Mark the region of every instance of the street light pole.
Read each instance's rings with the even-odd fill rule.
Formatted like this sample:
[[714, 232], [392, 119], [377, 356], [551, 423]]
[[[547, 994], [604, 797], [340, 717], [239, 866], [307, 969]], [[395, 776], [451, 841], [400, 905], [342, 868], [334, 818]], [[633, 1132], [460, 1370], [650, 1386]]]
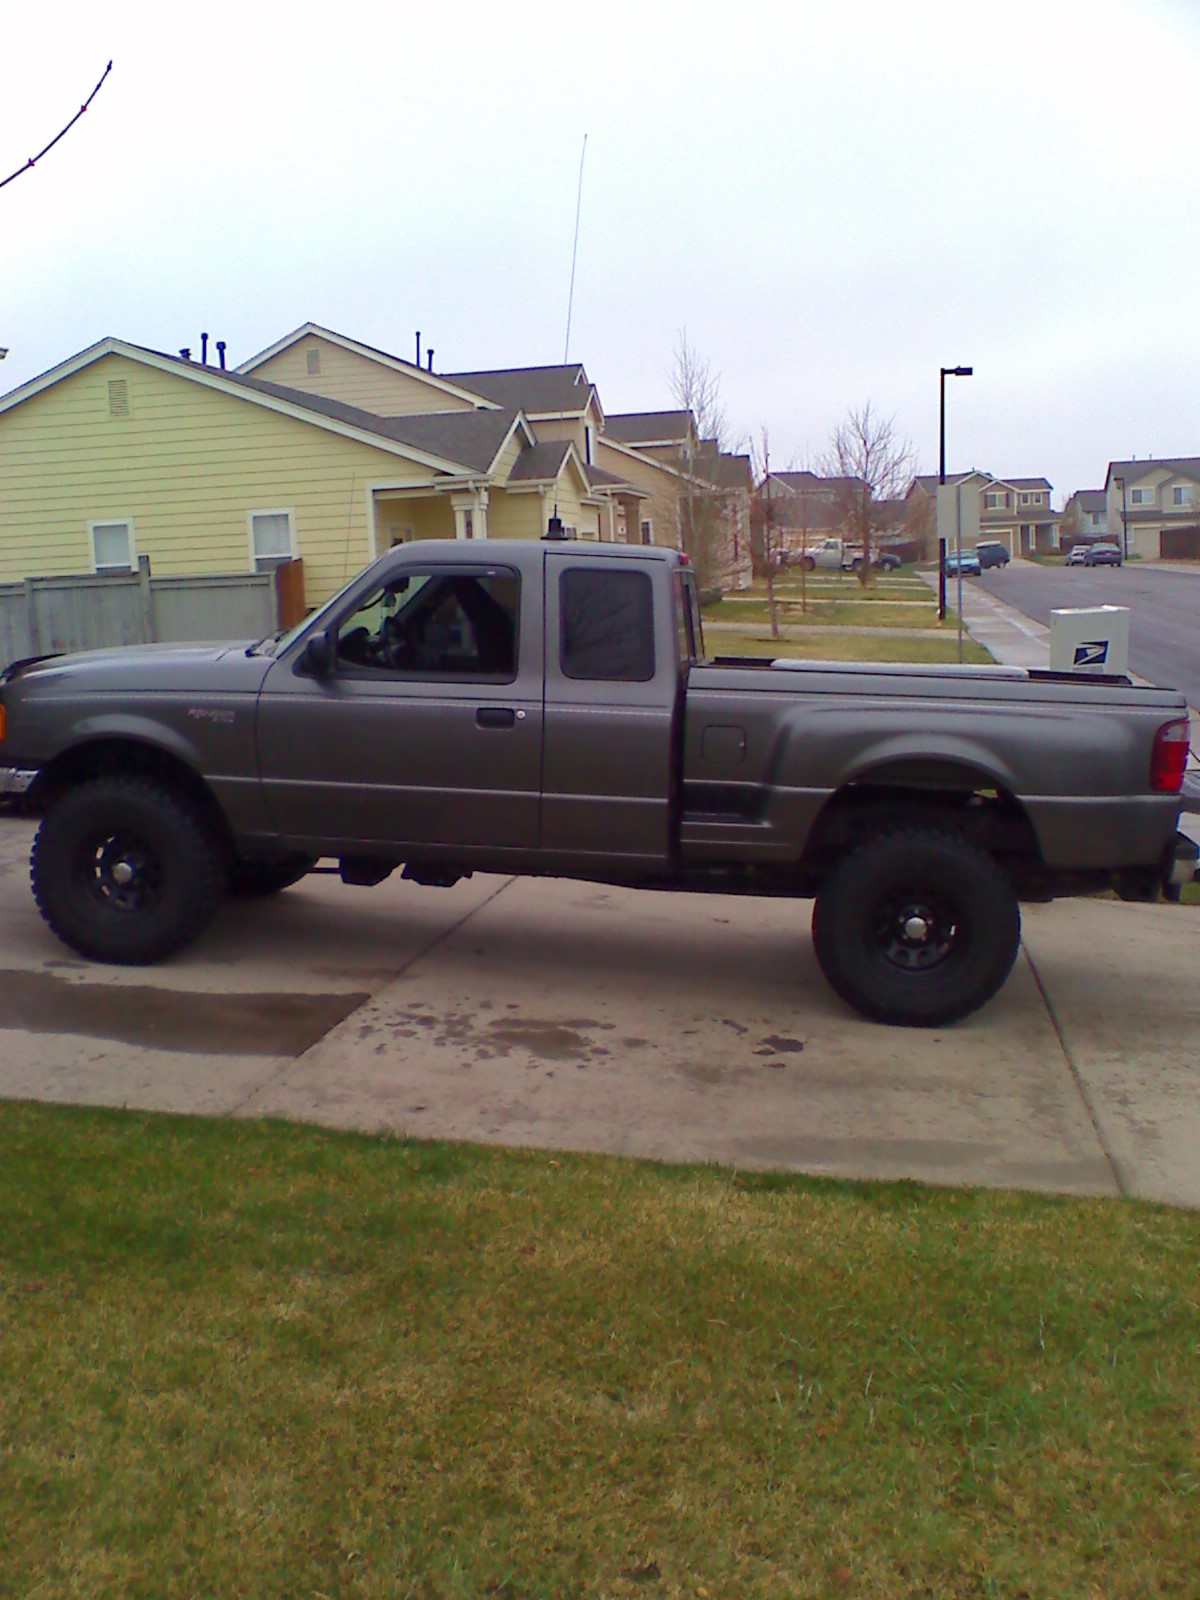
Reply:
[[[950, 368], [940, 367], [939, 402], [939, 490], [944, 486], [946, 474], [945, 424], [945, 380], [947, 376], [969, 376], [973, 374], [973, 366], [958, 365]], [[959, 661], [962, 658], [961, 569], [961, 509], [956, 496], [956, 538], [958, 574], [959, 640]], [[939, 593], [938, 616], [939, 622], [945, 619], [945, 538], [939, 534]], [[938, 495], [939, 509], [942, 496]]]
[[1122, 477], [1113, 479], [1114, 483], [1121, 489], [1122, 505], [1122, 559], [1128, 562], [1128, 548], [1126, 502], [1126, 479]]

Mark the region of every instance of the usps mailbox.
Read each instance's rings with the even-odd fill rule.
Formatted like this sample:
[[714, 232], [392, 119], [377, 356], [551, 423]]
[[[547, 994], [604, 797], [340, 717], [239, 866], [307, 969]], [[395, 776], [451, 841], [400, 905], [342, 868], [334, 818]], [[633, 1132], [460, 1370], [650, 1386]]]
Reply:
[[1066, 608], [1051, 611], [1050, 666], [1052, 671], [1066, 671], [1125, 674], [1128, 668], [1129, 609], [1120, 606], [1103, 605], [1091, 608]]

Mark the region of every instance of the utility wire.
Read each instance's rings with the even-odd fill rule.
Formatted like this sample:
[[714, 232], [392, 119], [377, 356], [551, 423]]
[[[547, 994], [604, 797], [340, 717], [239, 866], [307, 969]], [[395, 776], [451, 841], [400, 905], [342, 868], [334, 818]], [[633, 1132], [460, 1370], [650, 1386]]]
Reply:
[[31, 157], [7, 177], [0, 181], [0, 188], [4, 187], [36, 165], [69, 131], [90, 106], [112, 69], [111, 59], [96, 86], [77, 112], [52, 140], [36, 155]]
[[586, 153], [587, 135], [584, 134], [579, 171], [574, 237], [564, 352], [564, 365], [568, 363], [569, 344], [579, 232], [584, 162]]

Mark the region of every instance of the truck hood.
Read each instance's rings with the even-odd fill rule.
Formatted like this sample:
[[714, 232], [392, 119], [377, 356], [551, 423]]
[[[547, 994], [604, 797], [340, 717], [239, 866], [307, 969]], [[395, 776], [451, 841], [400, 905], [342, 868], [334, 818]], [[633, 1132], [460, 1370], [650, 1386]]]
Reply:
[[22, 696], [32, 693], [64, 694], [122, 692], [133, 688], [141, 692], [256, 692], [273, 660], [269, 655], [246, 654], [253, 641], [140, 645], [34, 658], [12, 663], [0, 677], [0, 684], [19, 685]]

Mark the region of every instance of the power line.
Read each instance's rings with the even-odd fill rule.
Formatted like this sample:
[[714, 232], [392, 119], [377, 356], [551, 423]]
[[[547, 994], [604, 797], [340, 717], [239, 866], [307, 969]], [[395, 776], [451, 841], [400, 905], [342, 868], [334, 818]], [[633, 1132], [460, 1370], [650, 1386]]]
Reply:
[[112, 69], [114, 63], [110, 60], [96, 86], [81, 106], [79, 110], [50, 142], [34, 156], [30, 158], [7, 177], [0, 181], [0, 188], [4, 187], [36, 165], [69, 131], [90, 106]]

